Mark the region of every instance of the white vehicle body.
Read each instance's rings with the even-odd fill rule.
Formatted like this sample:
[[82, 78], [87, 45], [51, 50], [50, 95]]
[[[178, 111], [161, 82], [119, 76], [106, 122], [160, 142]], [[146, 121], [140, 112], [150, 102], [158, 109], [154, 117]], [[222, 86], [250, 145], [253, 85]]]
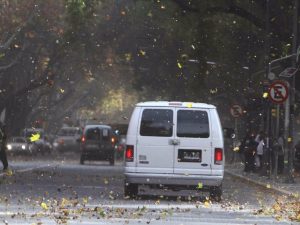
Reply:
[[136, 191], [139, 184], [147, 184], [193, 186], [196, 188], [199, 183], [205, 188], [221, 188], [224, 172], [224, 148], [222, 128], [218, 114], [215, 106], [201, 103], [177, 102], [170, 102], [160, 101], [158, 102], [146, 102], [137, 104], [132, 114], [127, 132], [126, 143], [127, 148], [125, 152], [125, 194], [131, 192], [131, 185], [135, 185], [133, 189]]

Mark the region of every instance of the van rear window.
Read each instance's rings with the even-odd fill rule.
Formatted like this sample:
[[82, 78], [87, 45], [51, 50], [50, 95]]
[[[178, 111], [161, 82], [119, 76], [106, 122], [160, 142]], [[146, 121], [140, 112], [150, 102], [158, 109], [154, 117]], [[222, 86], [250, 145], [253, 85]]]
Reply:
[[140, 135], [143, 136], [156, 136], [169, 137], [173, 135], [173, 111], [168, 109], [146, 109], [143, 111], [140, 130]]
[[208, 116], [206, 111], [194, 110], [178, 110], [177, 115], [177, 136], [180, 137], [202, 138], [208, 138], [209, 136], [209, 123]]

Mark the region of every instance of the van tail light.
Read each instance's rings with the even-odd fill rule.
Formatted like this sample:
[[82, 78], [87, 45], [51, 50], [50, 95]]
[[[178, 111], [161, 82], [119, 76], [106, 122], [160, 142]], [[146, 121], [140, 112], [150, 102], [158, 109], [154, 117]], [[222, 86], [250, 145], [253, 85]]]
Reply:
[[86, 140], [86, 137], [84, 136], [81, 137], [81, 141], [83, 144]]
[[134, 146], [130, 145], [127, 145], [126, 147], [125, 156], [125, 160], [128, 162], [133, 162], [134, 156]]
[[215, 148], [215, 158], [214, 163], [218, 165], [221, 165], [223, 160], [223, 152], [222, 148]]

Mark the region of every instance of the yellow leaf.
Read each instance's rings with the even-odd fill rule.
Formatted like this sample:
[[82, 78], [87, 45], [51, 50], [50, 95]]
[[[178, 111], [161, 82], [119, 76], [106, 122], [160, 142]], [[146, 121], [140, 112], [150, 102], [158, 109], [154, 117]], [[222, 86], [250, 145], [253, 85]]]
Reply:
[[203, 185], [200, 181], [197, 186], [197, 189], [202, 189], [203, 187]]
[[60, 88], [60, 92], [63, 93], [65, 92], [64, 89]]
[[146, 52], [142, 50], [140, 50], [141, 55], [145, 56], [146, 54]]
[[41, 206], [44, 210], [48, 210], [48, 207], [46, 203], [42, 202], [41, 205]]
[[34, 134], [32, 134], [31, 138], [30, 136], [30, 141], [33, 142], [38, 141], [40, 138], [40, 134], [38, 133]]
[[204, 204], [204, 205], [206, 208], [210, 207], [210, 202], [209, 201], [205, 201]]
[[271, 185], [269, 184], [266, 185], [267, 188], [271, 188]]
[[6, 172], [7, 177], [8, 176], [12, 176], [13, 174], [12, 170], [10, 169], [9, 168]]
[[182, 69], [182, 67], [181, 63], [178, 62], [177, 64], [180, 69]]
[[192, 108], [193, 104], [191, 103], [187, 103], [187, 107], [190, 108]]

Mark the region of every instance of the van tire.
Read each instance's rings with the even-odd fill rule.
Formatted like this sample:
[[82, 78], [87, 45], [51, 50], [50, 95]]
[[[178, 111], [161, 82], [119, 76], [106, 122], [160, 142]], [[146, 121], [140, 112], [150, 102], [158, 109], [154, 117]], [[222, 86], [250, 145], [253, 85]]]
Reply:
[[125, 183], [124, 188], [124, 197], [134, 198], [135, 197], [138, 195], [138, 184]]
[[221, 201], [222, 193], [222, 185], [218, 186], [215, 186], [210, 188], [210, 198], [215, 201], [219, 202]]
[[84, 165], [84, 157], [82, 155], [80, 158], [80, 164], [83, 165]]

